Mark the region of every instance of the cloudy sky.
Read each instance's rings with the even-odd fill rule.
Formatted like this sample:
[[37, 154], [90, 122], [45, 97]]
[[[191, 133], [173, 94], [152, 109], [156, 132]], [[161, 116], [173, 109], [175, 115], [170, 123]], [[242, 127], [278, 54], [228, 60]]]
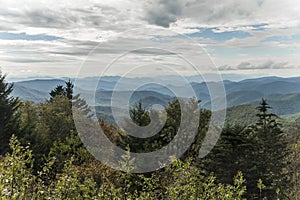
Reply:
[[238, 74], [258, 74], [284, 76], [294, 76], [299, 75], [300, 69], [300, 0], [294, 0], [149, 0], [87, 0], [83, 1], [75, 0], [70, 1], [22, 0], [0, 0], [0, 69], [10, 77], [57, 76], [75, 77], [78, 73], [82, 76], [94, 76], [105, 71], [105, 75], [119, 75], [131, 73], [139, 66], [144, 66], [135, 75], [159, 75], [173, 71], [186, 75], [194, 75], [194, 71], [187, 63], [196, 66], [204, 73], [217, 70], [221, 73]]

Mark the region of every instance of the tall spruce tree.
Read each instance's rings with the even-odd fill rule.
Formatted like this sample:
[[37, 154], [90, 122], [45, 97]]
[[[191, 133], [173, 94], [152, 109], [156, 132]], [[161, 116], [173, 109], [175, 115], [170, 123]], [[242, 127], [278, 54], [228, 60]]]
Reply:
[[240, 171], [244, 172], [247, 167], [245, 160], [247, 157], [248, 150], [250, 146], [247, 136], [244, 131], [245, 127], [237, 125], [227, 125], [222, 131], [222, 133], [217, 143], [213, 149], [202, 161], [201, 165], [207, 174], [213, 172], [221, 183], [233, 184], [233, 177]]
[[69, 80], [67, 81], [65, 81], [65, 86], [61, 85], [57, 85], [49, 94], [50, 94], [50, 100], [51, 100], [56, 96], [60, 95], [65, 96], [70, 100], [74, 99], [73, 98], [73, 90], [74, 86], [72, 82]]
[[65, 89], [64, 87], [66, 97], [70, 100], [72, 100], [73, 96], [73, 90], [74, 86], [72, 82], [69, 80], [68, 81], [64, 83], [66, 84]]
[[263, 99], [257, 109], [259, 111], [258, 115], [257, 113], [258, 119], [257, 123], [249, 129], [249, 133], [252, 144], [252, 150], [248, 153], [250, 153], [248, 163], [249, 167], [245, 175], [247, 182], [248, 187], [247, 188], [248, 194], [252, 196], [257, 196], [257, 182], [260, 178], [266, 187], [262, 192], [261, 196], [270, 199], [276, 199], [278, 192], [280, 188], [280, 195], [283, 195], [286, 188], [287, 181], [286, 180], [287, 176], [284, 170], [287, 166], [286, 159], [285, 159], [288, 153], [288, 145], [286, 136], [283, 132], [279, 124], [276, 119], [277, 115], [267, 112], [270, 107], [265, 99]]
[[135, 123], [139, 126], [145, 126], [149, 124], [150, 122], [150, 115], [148, 110], [142, 106], [142, 102], [140, 101], [136, 103], [135, 107], [132, 107], [130, 110], [130, 116], [134, 123]]
[[49, 93], [51, 97], [50, 98], [51, 102], [52, 101], [54, 97], [60, 95], [64, 95], [64, 97], [66, 93], [65, 92], [65, 88], [61, 85], [57, 85], [55, 89], [51, 90], [51, 92]]
[[15, 98], [10, 96], [12, 91], [13, 91], [13, 84], [8, 84], [10, 83], [5, 82], [5, 75], [2, 75], [0, 71], [0, 155], [3, 155], [9, 148], [9, 140], [12, 135], [13, 134], [17, 134], [18, 132], [18, 127], [17, 123], [16, 110], [17, 110], [19, 106], [19, 102], [18, 98]]
[[[130, 108], [129, 112], [132, 122], [136, 124], [136, 125], [140, 127], [147, 126], [150, 122], [150, 112], [143, 106], [142, 101], [138, 101], [134, 106]], [[147, 151], [147, 148], [145, 148], [145, 144], [149, 141], [149, 138], [144, 139], [144, 138], [135, 137], [127, 134], [125, 135], [120, 135], [120, 137], [123, 142], [123, 145], [121, 141], [117, 143], [125, 150], [128, 146], [132, 152], [143, 152]], [[126, 132], [132, 133], [137, 131], [135, 127], [131, 123], [127, 122], [125, 129]]]
[[88, 115], [86, 116], [90, 118], [94, 115], [91, 114], [91, 110], [87, 103], [85, 99], [81, 98], [80, 99], [80, 94], [74, 95], [74, 84], [69, 80], [65, 82], [65, 86], [59, 85], [55, 88], [49, 93], [50, 95], [50, 101], [54, 101], [52, 100], [57, 96], [63, 96], [67, 97], [70, 102], [70, 106], [73, 106], [80, 110], [83, 114]]

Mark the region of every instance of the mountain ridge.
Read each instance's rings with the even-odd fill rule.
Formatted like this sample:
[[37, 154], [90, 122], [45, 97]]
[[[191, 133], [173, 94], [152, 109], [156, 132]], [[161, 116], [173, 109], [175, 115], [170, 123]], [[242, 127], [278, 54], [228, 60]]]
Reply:
[[[227, 107], [245, 104], [257, 105], [261, 98], [266, 98], [273, 108], [274, 112], [279, 115], [294, 115], [300, 111], [300, 83], [300, 77], [294, 77], [286, 78], [273, 76], [246, 79], [239, 81], [224, 81], [224, 86], [226, 93]], [[132, 78], [125, 78], [122, 86], [119, 91], [115, 91], [115, 87], [120, 77], [118, 76], [100, 78], [103, 82], [97, 83], [98, 77], [90, 77], [87, 79], [80, 79], [74, 90], [75, 93], [81, 93], [83, 97], [87, 99], [88, 102], [92, 102], [93, 92], [96, 88], [96, 105], [109, 106], [111, 99], [112, 92], [124, 93], [135, 93], [134, 97], [132, 97], [133, 101], [138, 101], [140, 98], [146, 100], [148, 105], [157, 97], [163, 99], [165, 106], [167, 101], [172, 101], [175, 97], [175, 92], [181, 97], [190, 98], [186, 84], [180, 85], [175, 81], [177, 77], [171, 77], [167, 80], [162, 80], [162, 77], [159, 77], [159, 81], [155, 82], [155, 79], [149, 77], [145, 79], [140, 78], [136, 79]], [[15, 96], [19, 96], [21, 100], [25, 101], [42, 102], [49, 97], [49, 92], [58, 85], [64, 85], [65, 79], [33, 79], [14, 83], [15, 87], [13, 94]], [[203, 108], [210, 109], [212, 102], [217, 103], [224, 98], [219, 96], [212, 100], [207, 86], [213, 87], [219, 84], [216, 82], [192, 82], [188, 83], [194, 91], [194, 95], [202, 102], [201, 105]], [[139, 86], [140, 83], [150, 81], [151, 84]], [[126, 88], [136, 88], [135, 92]], [[157, 84], [163, 81], [165, 85]], [[175, 82], [167, 82], [172, 79]]]

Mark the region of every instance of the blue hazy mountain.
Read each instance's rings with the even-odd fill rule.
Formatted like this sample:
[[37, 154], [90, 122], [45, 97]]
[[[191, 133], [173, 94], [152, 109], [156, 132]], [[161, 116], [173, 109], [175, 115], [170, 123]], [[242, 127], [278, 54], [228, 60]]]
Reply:
[[[212, 101], [217, 103], [223, 99], [219, 96], [212, 100], [208, 89], [208, 85], [213, 87], [219, 83], [211, 81], [206, 83], [195, 77], [187, 77], [187, 80], [191, 80], [190, 83], [180, 84], [178, 77], [172, 76], [133, 78], [122, 78], [118, 76], [107, 76], [99, 78], [97, 77], [92, 77], [77, 79], [76, 82], [75, 92], [81, 94], [92, 106], [110, 106], [112, 94], [117, 92], [120, 98], [119, 104], [122, 106], [122, 99], [132, 93], [131, 102], [132, 103], [142, 100], [148, 105], [152, 103], [162, 104], [166, 106], [167, 102], [172, 101], [176, 97], [190, 98], [191, 94], [187, 91], [188, 86], [193, 88], [195, 97], [202, 101], [201, 106], [209, 109]], [[239, 81], [226, 80], [223, 82], [226, 91], [227, 107], [246, 104], [256, 105], [262, 98], [266, 98], [273, 107], [276, 114], [283, 115], [295, 114], [300, 112], [300, 77], [285, 78], [272, 76], [270, 77], [252, 78]], [[58, 85], [64, 85], [66, 78], [59, 79], [38, 79], [15, 82], [15, 89], [12, 95], [20, 97], [23, 100], [27, 100], [35, 102], [39, 102], [43, 101], [49, 97], [49, 92]], [[96, 99], [93, 99], [94, 95], [94, 90]], [[148, 83], [143, 85], [140, 83]], [[199, 83], [195, 81], [200, 80]]]
[[27, 87], [17, 84], [15, 84], [14, 89], [12, 93], [13, 96], [16, 96], [20, 98], [21, 100], [26, 101], [26, 100], [28, 101], [37, 102], [41, 102], [46, 101], [44, 100], [50, 97], [50, 96], [48, 92], [44, 92], [44, 91], [37, 90]]
[[14, 83], [15, 87], [20, 86], [31, 89], [46, 93], [48, 93], [54, 88], [58, 85], [64, 85], [65, 83], [65, 81], [60, 79], [33, 79], [35, 80], [31, 80], [16, 82]]

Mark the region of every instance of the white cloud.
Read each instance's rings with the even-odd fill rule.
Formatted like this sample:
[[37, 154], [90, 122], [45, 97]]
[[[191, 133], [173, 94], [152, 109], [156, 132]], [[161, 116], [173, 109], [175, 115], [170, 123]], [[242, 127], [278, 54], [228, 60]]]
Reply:
[[241, 70], [261, 70], [280, 69], [294, 69], [298, 67], [299, 66], [291, 65], [287, 62], [275, 62], [270, 60], [260, 63], [254, 63], [256, 64], [246, 61], [242, 62], [235, 66], [224, 65], [219, 67], [218, 69], [222, 71]]
[[[270, 41], [262, 43], [265, 38], [273, 36], [289, 36], [300, 33], [299, 27], [300, 23], [300, 4], [292, 0], [245, 0], [241, 1], [235, 0], [154, 0], [145, 1], [131, 0], [88, 0], [84, 1], [80, 0], [55, 2], [43, 0], [22, 0], [14, 1], [0, 0], [0, 32], [24, 33], [33, 35], [44, 34], [64, 38], [59, 40], [49, 41], [0, 40], [0, 62], [1, 68], [14, 76], [38, 74], [48, 74], [65, 76], [76, 74], [82, 62], [91, 50], [99, 44], [102, 48], [97, 50], [94, 65], [99, 67], [108, 63], [114, 58], [130, 49], [138, 47], [155, 46], [160, 43], [160, 47], [176, 49], [180, 52], [185, 52], [196, 60], [195, 55], [199, 48], [196, 44], [186, 47], [185, 41], [180, 38], [176, 37], [177, 33], [186, 34], [196, 33], [201, 28], [211, 28], [214, 33], [219, 34], [234, 31], [242, 31], [250, 33], [252, 37], [234, 38], [224, 41], [216, 41], [210, 38], [197, 37], [192, 39], [210, 52], [214, 62], [219, 66], [223, 66], [224, 70], [243, 70], [247, 68], [254, 70], [266, 69], [268, 65], [273, 70], [281, 68], [286, 68], [292, 65], [297, 66], [300, 60], [299, 56], [300, 48], [299, 41]], [[118, 68], [114, 73], [120, 73], [133, 62], [146, 59], [138, 56], [127, 60], [122, 69]], [[226, 49], [236, 49], [237, 55], [229, 57], [226, 53]], [[253, 55], [257, 51], [262, 50], [270, 51], [270, 55]], [[283, 52], [279, 57], [271, 54], [274, 50]], [[214, 54], [215, 50], [225, 49], [221, 55]], [[164, 60], [164, 55], [156, 56], [154, 60]], [[151, 27], [163, 27], [150, 32]], [[176, 59], [172, 61], [174, 66], [180, 62]], [[171, 63], [165, 59], [164, 63]], [[246, 66], [246, 62], [252, 63]], [[183, 73], [189, 73], [183, 69]]]

